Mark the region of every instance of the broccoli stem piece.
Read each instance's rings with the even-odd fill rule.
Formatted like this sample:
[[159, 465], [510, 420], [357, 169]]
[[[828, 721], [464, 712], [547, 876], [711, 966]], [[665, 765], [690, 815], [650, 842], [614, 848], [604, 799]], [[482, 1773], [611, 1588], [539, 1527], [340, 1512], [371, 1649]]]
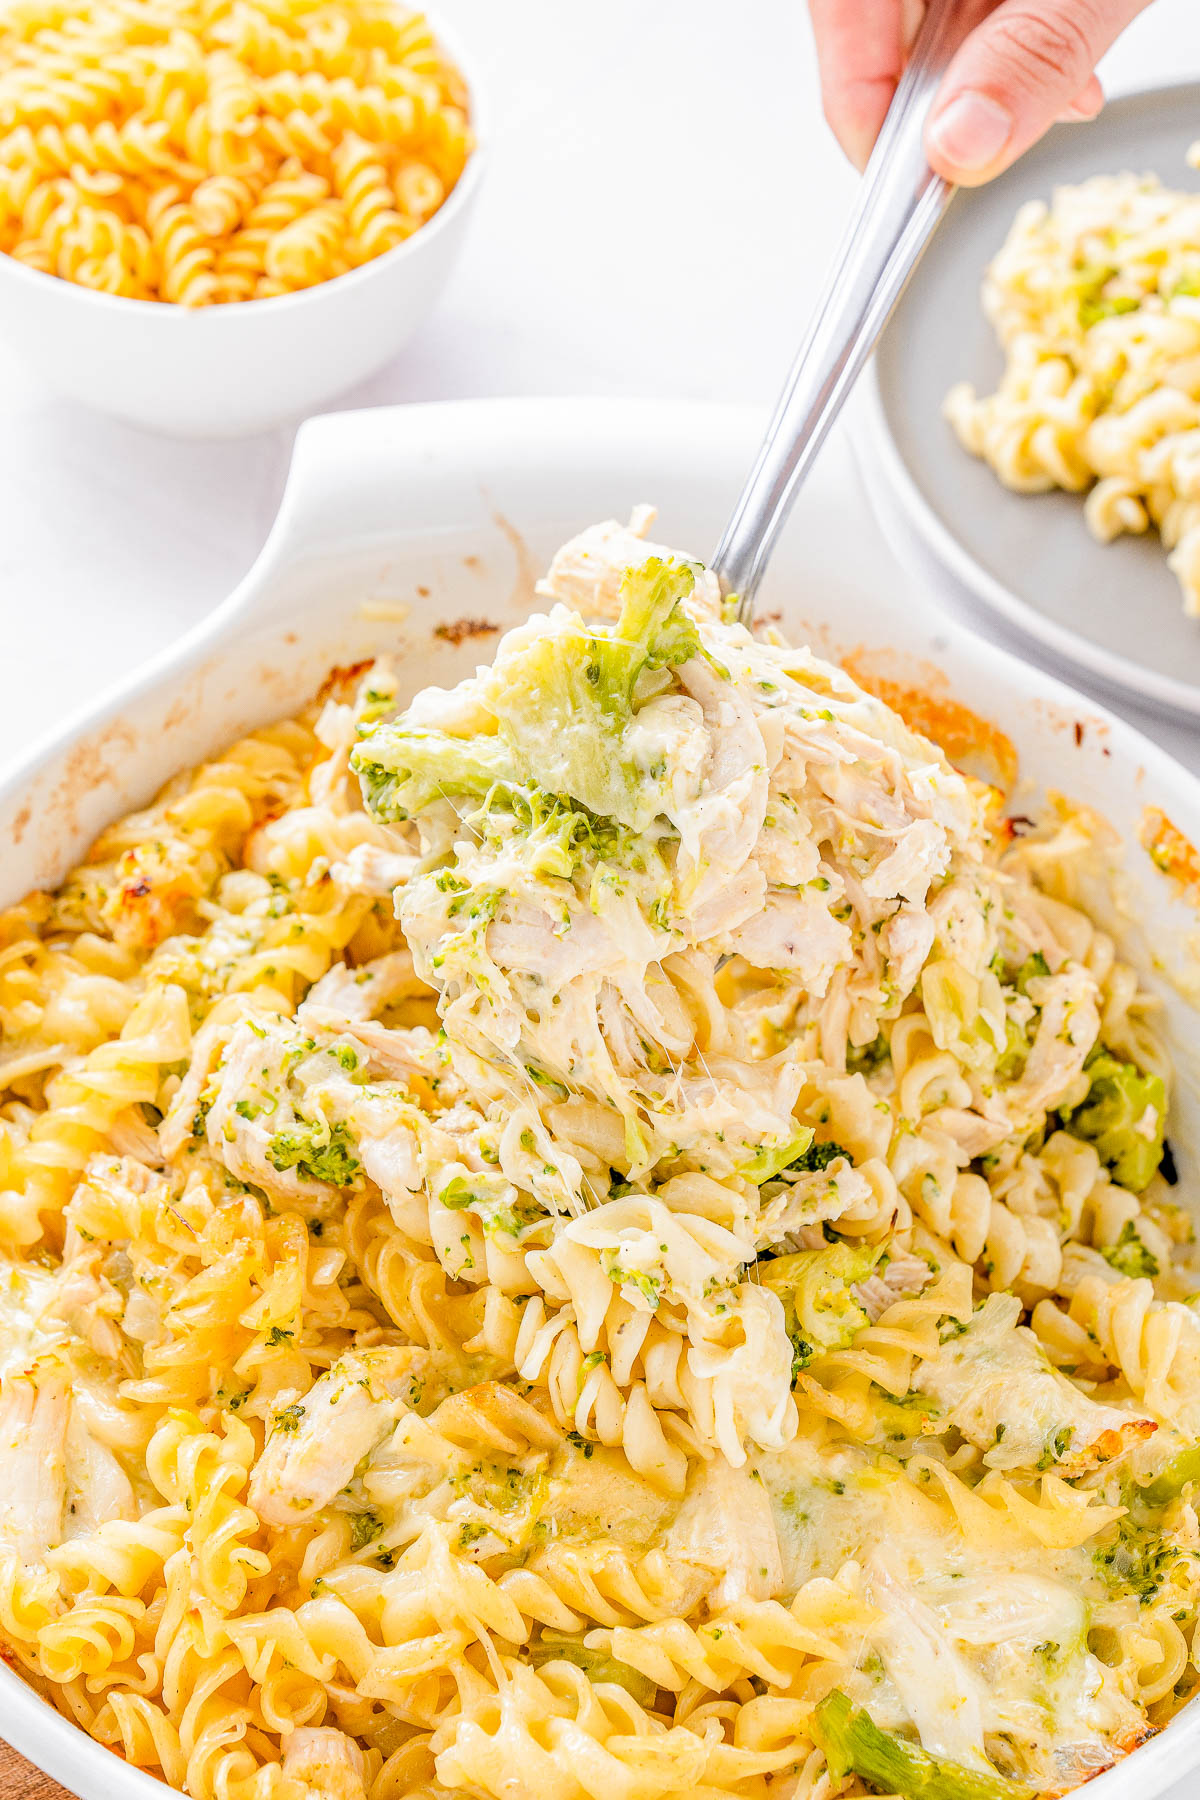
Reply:
[[513, 759], [506, 745], [498, 736], [455, 737], [436, 729], [407, 725], [404, 717], [377, 725], [351, 754], [351, 768], [358, 774], [366, 808], [373, 818], [389, 822], [402, 822], [428, 808], [437, 799], [471, 798], [482, 802], [492, 788], [510, 786], [514, 779]]
[[919, 1744], [906, 1741], [878, 1727], [865, 1710], [855, 1707], [844, 1693], [835, 1689], [815, 1708], [816, 1735], [833, 1776], [838, 1779], [851, 1772], [883, 1794], [904, 1796], [906, 1800], [1031, 1800], [1032, 1790], [995, 1773], [984, 1773], [933, 1758]]
[[580, 1640], [546, 1633], [540, 1641], [529, 1646], [529, 1657], [535, 1668], [553, 1661], [565, 1661], [581, 1669], [592, 1682], [607, 1682], [621, 1685], [642, 1706], [648, 1707], [654, 1704], [657, 1694], [655, 1682], [631, 1666], [600, 1651], [591, 1649]]
[[793, 1381], [816, 1358], [833, 1349], [845, 1347], [869, 1321], [853, 1290], [855, 1283], [867, 1280], [882, 1253], [880, 1247], [853, 1247], [840, 1242], [820, 1251], [794, 1252], [759, 1263], [761, 1285], [777, 1294], [783, 1307], [785, 1327], [793, 1346]]
[[810, 1151], [814, 1136], [813, 1129], [805, 1127], [788, 1143], [775, 1145], [759, 1144], [754, 1155], [737, 1170], [738, 1174], [760, 1186], [774, 1179], [783, 1169], [793, 1166], [797, 1158], [801, 1158]]
[[1186, 1486], [1200, 1481], [1200, 1442], [1177, 1453], [1165, 1467], [1145, 1486], [1140, 1489], [1139, 1498], [1144, 1504], [1154, 1508], [1165, 1507], [1178, 1497]]

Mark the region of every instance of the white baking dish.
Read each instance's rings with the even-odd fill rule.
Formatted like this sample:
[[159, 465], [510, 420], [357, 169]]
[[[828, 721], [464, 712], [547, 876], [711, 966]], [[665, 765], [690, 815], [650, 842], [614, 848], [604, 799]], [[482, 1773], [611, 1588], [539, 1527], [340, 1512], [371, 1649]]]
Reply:
[[[286, 495], [268, 544], [244, 583], [203, 625], [0, 776], [0, 840], [6, 843], [0, 902], [56, 881], [106, 822], [146, 800], [162, 781], [251, 726], [295, 710], [334, 662], [351, 662], [380, 649], [396, 656], [407, 688], [452, 681], [490, 653], [496, 638], [479, 626], [506, 628], [528, 610], [533, 579], [556, 544], [584, 524], [652, 498], [662, 509], [656, 536], [702, 555], [711, 547], [754, 448], [762, 420], [743, 410], [627, 402], [499, 401], [374, 411], [322, 418], [302, 428]], [[1200, 783], [1133, 730], [1045, 675], [982, 643], [936, 610], [891, 560], [851, 485], [831, 479], [828, 460], [806, 489], [776, 554], [761, 606], [825, 654], [874, 652], [876, 670], [943, 701], [951, 697], [1015, 741], [1029, 786], [1015, 809], [1031, 811], [1038, 789], [1056, 788], [1103, 811], [1125, 839], [1123, 944], [1164, 992], [1181, 1081], [1172, 1136], [1186, 1188], [1200, 1166], [1200, 1103], [1196, 1083], [1200, 1022], [1170, 977], [1188, 982], [1196, 912], [1136, 842], [1144, 807], [1158, 805], [1193, 842], [1200, 842]], [[0, 1667], [0, 1734], [85, 1800], [162, 1800], [163, 1786], [119, 1762], [46, 1705], [11, 1672]], [[1200, 1708], [1193, 1708], [1125, 1764], [1087, 1786], [1088, 1800], [1148, 1800], [1200, 1765]]]

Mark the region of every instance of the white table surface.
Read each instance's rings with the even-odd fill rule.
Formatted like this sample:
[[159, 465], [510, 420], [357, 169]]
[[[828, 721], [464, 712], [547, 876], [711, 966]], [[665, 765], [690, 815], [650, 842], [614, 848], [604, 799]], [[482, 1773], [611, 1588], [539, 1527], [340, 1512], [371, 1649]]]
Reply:
[[[438, 314], [400, 359], [342, 403], [360, 405], [479, 395], [570, 393], [646, 394], [770, 403], [794, 348], [850, 202], [854, 179], [821, 119], [807, 18], [801, 0], [510, 0], [440, 0], [491, 87], [492, 163], [472, 238]], [[87, 414], [57, 399], [23, 368], [18, 346], [0, 344], [0, 617], [5, 699], [0, 715], [0, 760], [195, 621], [230, 589], [264, 541], [287, 471], [291, 431], [218, 445], [168, 441]], [[1200, 75], [1200, 0], [1154, 0], [1101, 70], [1111, 93], [1150, 80]], [[1200, 734], [1159, 721], [1147, 727], [1200, 768]], [[825, 455], [847, 482], [854, 474], [844, 439], [834, 438]]]

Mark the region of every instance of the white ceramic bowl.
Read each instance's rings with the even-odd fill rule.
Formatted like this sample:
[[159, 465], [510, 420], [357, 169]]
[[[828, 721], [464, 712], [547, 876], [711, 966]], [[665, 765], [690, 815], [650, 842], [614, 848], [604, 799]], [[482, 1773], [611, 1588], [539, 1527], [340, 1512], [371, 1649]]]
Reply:
[[[297, 709], [331, 666], [381, 650], [395, 656], [406, 692], [428, 682], [451, 683], [491, 653], [495, 635], [528, 612], [534, 576], [567, 534], [646, 498], [659, 502], [658, 536], [702, 555], [712, 546], [756, 446], [762, 419], [736, 409], [585, 400], [472, 402], [334, 415], [304, 425], [278, 521], [257, 564], [236, 592], [199, 628], [0, 777], [0, 842], [6, 843], [0, 905], [59, 879], [104, 823], [146, 800], [165, 779], [255, 725]], [[982, 743], [987, 731], [945, 705], [951, 696], [1018, 744], [1029, 789], [1018, 802], [1027, 811], [1039, 789], [1056, 787], [1103, 810], [1125, 839], [1126, 906], [1152, 938], [1181, 1083], [1173, 1136], [1186, 1191], [1200, 1165], [1200, 1103], [1195, 1088], [1196, 1015], [1161, 978], [1197, 918], [1136, 843], [1144, 805], [1159, 804], [1192, 839], [1200, 842], [1200, 783], [1133, 730], [1061, 685], [943, 619], [906, 579], [851, 488], [826, 456], [810, 480], [776, 552], [761, 604], [823, 653], [845, 656], [941, 702], [945, 717]], [[43, 1702], [11, 1671], [0, 1666], [0, 1735], [86, 1800], [165, 1800], [162, 1785], [120, 1762]], [[1193, 1707], [1130, 1760], [1087, 1786], [1087, 1800], [1148, 1800], [1200, 1765], [1200, 1707]], [[460, 645], [434, 628], [464, 619], [477, 627]], [[1150, 971], [1145, 942], [1135, 933], [1122, 946]]]
[[458, 255], [485, 168], [486, 114], [478, 80], [453, 38], [434, 21], [436, 35], [467, 80], [476, 146], [445, 205], [408, 240], [355, 271], [290, 295], [196, 309], [106, 295], [37, 271], [0, 253], [0, 333], [64, 396], [128, 422], [176, 436], [222, 438], [260, 432], [308, 413], [381, 367], [398, 352], [432, 311]]

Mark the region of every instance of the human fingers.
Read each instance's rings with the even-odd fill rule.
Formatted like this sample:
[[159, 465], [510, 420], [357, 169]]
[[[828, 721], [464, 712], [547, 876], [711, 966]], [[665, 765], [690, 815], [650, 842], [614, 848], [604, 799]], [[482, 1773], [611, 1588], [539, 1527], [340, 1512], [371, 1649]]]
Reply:
[[824, 115], [850, 160], [860, 169], [865, 165], [899, 80], [904, 56], [904, 11], [901, 0], [809, 0], [820, 73]]
[[967, 38], [951, 63], [926, 128], [926, 146], [933, 168], [961, 185], [977, 185], [1000, 173], [1043, 134], [1052, 122], [1078, 99], [1089, 105], [1100, 96], [1090, 86], [1096, 64], [1126, 26], [1150, 0], [1005, 0]]
[[1093, 75], [1083, 89], [1058, 116], [1060, 122], [1085, 122], [1094, 119], [1103, 108], [1105, 96], [1098, 77]]

